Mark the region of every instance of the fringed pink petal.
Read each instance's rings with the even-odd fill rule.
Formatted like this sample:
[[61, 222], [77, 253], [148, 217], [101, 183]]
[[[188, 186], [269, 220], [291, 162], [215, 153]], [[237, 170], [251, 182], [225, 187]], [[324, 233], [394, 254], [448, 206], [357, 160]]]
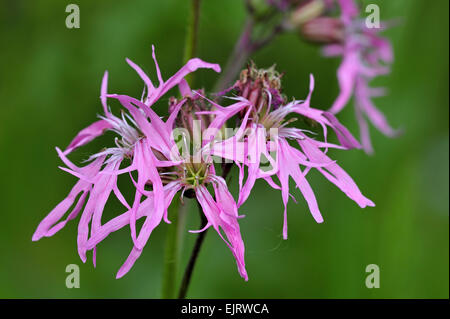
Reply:
[[149, 106], [153, 105], [157, 100], [171, 89], [181, 83], [182, 87], [186, 88], [185, 87], [183, 82], [185, 77], [190, 73], [194, 72], [201, 68], [211, 69], [219, 73], [221, 70], [219, 64], [213, 64], [200, 60], [202, 59], [195, 58], [190, 60], [174, 75], [164, 82], [162, 78], [158, 63], [156, 59], [154, 46], [152, 46], [152, 56], [154, 60], [158, 78], [160, 83], [158, 87], [149, 94], [145, 104]]
[[[317, 169], [329, 180], [333, 183], [344, 192], [347, 196], [353, 200], [362, 208], [369, 206], [376, 206], [373, 202], [361, 194], [361, 193], [355, 182], [353, 180], [339, 165], [333, 163], [322, 168]], [[304, 140], [299, 142], [302, 149], [307, 156], [311, 161], [322, 162], [326, 161], [330, 161], [329, 157], [307, 140]]]
[[287, 240], [287, 213], [286, 209], [289, 196], [289, 176], [292, 176], [297, 186], [300, 190], [307, 203], [311, 213], [315, 220], [319, 223], [323, 222], [323, 221], [314, 193], [311, 188], [300, 169], [299, 164], [295, 156], [291, 150], [292, 147], [284, 140], [280, 139], [278, 144], [279, 162], [279, 172], [277, 174], [281, 184], [283, 202], [285, 207], [284, 216], [283, 237]]
[[100, 97], [104, 112], [104, 113], [107, 117], [110, 113], [108, 109], [107, 102], [107, 95], [108, 77], [108, 71], [105, 71], [102, 81], [101, 88], [101, 93]]
[[[110, 194], [116, 185], [117, 179], [117, 175], [113, 174], [97, 174], [94, 178], [94, 183], [87, 203], [80, 219], [78, 227], [78, 233], [77, 240], [78, 252], [81, 259], [84, 263], [86, 260], [86, 243], [89, 237], [89, 223], [91, 223], [91, 235], [98, 231], [101, 225], [101, 218], [106, 202], [108, 199]], [[113, 161], [107, 164], [103, 171], [112, 171], [117, 170], [120, 165], [121, 160]]]
[[[161, 211], [154, 210], [149, 212], [139, 235], [138, 240], [139, 243], [142, 247], [140, 250], [138, 246], [134, 246], [130, 254], [124, 263], [119, 270], [116, 276], [117, 279], [123, 277], [131, 268], [139, 257], [141, 255], [143, 246], [146, 244], [153, 230], [160, 224], [163, 217], [164, 211], [166, 211], [171, 202], [172, 202], [173, 198], [180, 188], [178, 184], [169, 185], [169, 183], [165, 193], [160, 196], [165, 204], [165, 208]], [[157, 196], [155, 195], [156, 200], [158, 200]]]
[[109, 129], [113, 126], [105, 120], [99, 120], [79, 132], [76, 136], [70, 143], [64, 152], [64, 155], [67, 155], [76, 149], [88, 143], [97, 137], [103, 134], [105, 130]]
[[323, 115], [329, 122], [331, 126], [336, 134], [341, 145], [348, 149], [357, 148], [357, 149], [362, 148], [360, 144], [356, 139], [349, 131], [345, 126], [341, 124], [333, 114], [329, 112], [324, 112]]
[[329, 111], [334, 114], [338, 113], [346, 106], [350, 99], [353, 93], [356, 79], [358, 72], [358, 67], [360, 63], [356, 53], [352, 52], [344, 56], [344, 58], [341, 64], [338, 69], [337, 74], [340, 92]]
[[[244, 254], [245, 248], [242, 239], [238, 222], [236, 217], [232, 217], [234, 213], [232, 212], [225, 213], [224, 211], [229, 206], [222, 203], [216, 203], [205, 187], [202, 185], [196, 188], [196, 196], [208, 221], [214, 228], [230, 249], [235, 257], [239, 272], [242, 278], [244, 278], [247, 282], [248, 278], [245, 266]], [[221, 188], [220, 192], [228, 192], [225, 185], [224, 187], [220, 182], [216, 187]], [[225, 239], [221, 234], [220, 229], [223, 230], [227, 238]]]
[[[86, 193], [90, 191], [92, 184], [84, 180], [79, 180], [72, 189], [67, 197], [56, 206], [41, 222], [38, 226], [32, 238], [34, 242], [45, 236], [50, 236], [57, 232], [65, 225], [67, 221], [76, 217], [85, 201]], [[98, 174], [98, 173], [104, 160], [104, 158], [99, 158], [86, 166], [81, 168], [73, 167], [76, 169], [82, 174], [91, 178]], [[66, 221], [54, 226], [65, 214], [73, 204], [76, 198], [80, 193], [82, 194], [75, 207], [69, 216]]]
[[136, 64], [132, 61], [130, 59], [126, 58], [126, 62], [135, 70], [144, 82], [147, 87], [148, 92], [152, 92], [155, 89], [150, 79], [146, 73]]
[[364, 150], [367, 154], [373, 154], [374, 152], [370, 137], [370, 133], [369, 129], [368, 124], [362, 113], [362, 111], [359, 107], [355, 107], [355, 112], [359, 127], [361, 143]]

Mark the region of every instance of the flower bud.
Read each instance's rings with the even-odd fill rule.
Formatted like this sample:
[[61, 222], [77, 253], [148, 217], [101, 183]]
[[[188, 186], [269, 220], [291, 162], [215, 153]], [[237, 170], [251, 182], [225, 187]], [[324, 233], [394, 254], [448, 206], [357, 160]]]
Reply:
[[[190, 134], [189, 138], [191, 139], [194, 138], [195, 134], [200, 134], [206, 130], [209, 126], [211, 122], [211, 116], [207, 114], [197, 114], [197, 112], [205, 111], [209, 111], [211, 108], [207, 101], [199, 96], [198, 94], [193, 97], [188, 97], [184, 103], [181, 107], [180, 111], [175, 121], [175, 126], [179, 128], [183, 128], [187, 130]], [[169, 110], [172, 111], [173, 109], [179, 102], [175, 97], [171, 97], [169, 101]], [[203, 90], [199, 90], [199, 93], [204, 96]]]
[[319, 17], [304, 23], [301, 27], [300, 32], [303, 37], [307, 40], [316, 43], [338, 43], [343, 41], [345, 36], [345, 29], [343, 24], [340, 20], [336, 18], [326, 17]]
[[281, 80], [282, 74], [281, 74], [275, 70], [275, 65], [267, 69], [258, 69], [253, 62], [247, 66], [248, 67], [241, 72], [239, 80], [235, 84], [233, 88], [237, 91], [237, 95], [241, 96], [250, 101], [258, 113], [265, 113], [271, 108], [275, 109], [285, 102], [285, 99], [281, 92]]
[[301, 27], [305, 23], [320, 16], [324, 11], [326, 7], [324, 1], [325, 0], [310, 0], [304, 3], [303, 3], [296, 8], [291, 14], [289, 20], [290, 24], [295, 27]]

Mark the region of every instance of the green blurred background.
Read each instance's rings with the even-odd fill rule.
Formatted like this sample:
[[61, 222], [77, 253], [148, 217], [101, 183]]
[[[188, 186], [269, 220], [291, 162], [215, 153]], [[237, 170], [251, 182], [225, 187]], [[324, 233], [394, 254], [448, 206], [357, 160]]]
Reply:
[[[325, 219], [323, 225], [315, 223], [299, 193], [295, 193], [300, 204], [289, 203], [289, 240], [282, 241], [282, 203], [280, 193], [258, 181], [254, 194], [240, 210], [246, 217], [239, 221], [246, 246], [246, 261], [250, 280], [246, 283], [240, 278], [230, 251], [213, 231], [208, 234], [196, 268], [188, 296], [200, 298], [449, 298], [449, 220], [448, 31], [448, 0], [426, 1], [413, 0], [375, 1], [380, 6], [382, 19], [401, 18], [400, 24], [384, 33], [392, 40], [396, 58], [391, 75], [375, 81], [389, 89], [389, 95], [375, 101], [394, 127], [404, 128], [405, 135], [391, 140], [372, 129], [375, 156], [367, 156], [361, 151], [341, 152], [333, 150], [333, 155], [354, 178], [364, 193], [378, 205], [374, 208], [361, 209], [321, 176], [312, 172], [310, 179]], [[102, 74], [106, 68], [110, 73], [110, 91], [139, 96], [144, 85], [123, 59], [129, 57], [155, 78], [150, 46], [155, 43], [160, 66], [166, 79], [181, 66], [188, 7], [187, 0], [76, 1], [81, 11], [81, 28], [69, 30], [65, 26], [67, 1], [34, 0], [0, 0], [1, 47], [0, 52], [0, 212], [0, 298], [156, 298], [160, 297], [165, 234], [170, 226], [163, 223], [155, 230], [141, 257], [127, 276], [116, 281], [115, 273], [127, 256], [132, 245], [127, 227], [116, 233], [99, 245], [96, 270], [92, 265], [90, 255], [86, 265], [81, 262], [76, 251], [77, 221], [73, 221], [52, 238], [33, 243], [31, 237], [40, 220], [69, 192], [76, 179], [56, 168], [60, 163], [53, 146], [65, 147], [76, 133], [94, 120], [101, 109], [98, 96]], [[313, 105], [326, 110], [338, 92], [335, 72], [340, 60], [320, 58], [318, 48], [301, 42], [295, 34], [285, 34], [252, 58], [263, 68], [277, 62], [279, 71], [287, 71], [283, 81], [287, 95], [302, 98], [307, 91], [309, 72], [317, 77]], [[241, 0], [204, 0], [202, 6], [198, 57], [224, 65], [243, 24], [245, 13]], [[365, 288], [365, 266], [373, 263], [379, 265], [381, 272], [381, 289]], [[72, 262], [81, 266], [81, 289], [67, 289], [65, 267]], [[76, 162], [99, 149], [109, 138], [89, 144], [71, 157]], [[198, 84], [210, 89], [218, 76], [211, 71], [200, 71], [196, 79]], [[181, 265], [185, 265], [196, 235], [185, 232]], [[339, 117], [358, 135], [353, 110], [350, 106]], [[198, 226], [197, 207], [190, 202], [187, 221], [190, 230]], [[116, 202], [107, 206], [108, 217], [121, 212]], [[156, 108], [165, 112], [167, 99]]]

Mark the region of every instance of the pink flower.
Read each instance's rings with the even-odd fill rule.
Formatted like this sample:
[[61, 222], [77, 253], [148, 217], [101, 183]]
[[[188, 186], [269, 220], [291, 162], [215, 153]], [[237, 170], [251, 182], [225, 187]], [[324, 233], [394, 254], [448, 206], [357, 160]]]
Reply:
[[[319, 223], [323, 221], [314, 193], [306, 178], [307, 173], [314, 168], [361, 207], [374, 206], [373, 202], [363, 196], [353, 179], [337, 164], [326, 155], [329, 148], [345, 149], [360, 148], [360, 144], [350, 133], [331, 113], [310, 107], [311, 96], [314, 86], [314, 80], [311, 75], [310, 90], [308, 97], [303, 101], [296, 101], [283, 105], [276, 106], [273, 102], [271, 90], [281, 97], [279, 82], [281, 76], [272, 69], [266, 70], [258, 70], [251, 68], [245, 71], [234, 87], [241, 96], [240, 101], [228, 107], [216, 106], [216, 110], [209, 112], [219, 118], [221, 123], [240, 111], [246, 114], [242, 117], [241, 125], [237, 132], [231, 137], [222, 141], [215, 141], [209, 146], [211, 154], [234, 161], [240, 168], [239, 182], [240, 186], [240, 196], [238, 202], [238, 206], [242, 205], [248, 197], [257, 179], [262, 178], [268, 182], [273, 188], [281, 190], [284, 207], [284, 216], [283, 237], [287, 239], [287, 205], [289, 197], [289, 177], [293, 178], [306, 201], [315, 220]], [[306, 121], [311, 121], [322, 127], [324, 141], [319, 141], [309, 135], [312, 133], [307, 130], [294, 127], [286, 127], [294, 120], [290, 120], [286, 117], [292, 114], [298, 115]], [[331, 128], [337, 136], [340, 146], [327, 142], [327, 128]], [[288, 140], [294, 141], [299, 145], [300, 149], [295, 148], [289, 144]], [[247, 177], [244, 182], [244, 167], [247, 167]], [[274, 175], [278, 178], [280, 185], [276, 184], [273, 180]], [[256, 93], [259, 85], [260, 91]]]
[[[99, 120], [81, 131], [72, 141], [63, 153], [57, 148], [58, 154], [68, 168], [61, 168], [79, 179], [67, 197], [50, 212], [39, 225], [33, 236], [32, 241], [51, 236], [64, 227], [67, 222], [77, 217], [85, 204], [78, 226], [78, 252], [82, 261], [86, 262], [86, 252], [92, 249], [95, 266], [97, 244], [112, 232], [129, 224], [134, 247], [117, 274], [117, 279], [126, 274], [140, 255], [154, 228], [158, 226], [163, 219], [168, 223], [167, 210], [175, 194], [180, 190], [193, 189], [208, 221], [206, 228], [212, 226], [226, 243], [236, 259], [240, 275], [247, 280], [244, 258], [244, 247], [239, 228], [237, 206], [223, 179], [216, 175], [210, 157], [199, 163], [192, 163], [189, 156], [181, 155], [172, 137], [175, 119], [188, 97], [183, 98], [173, 109], [169, 117], [165, 123], [150, 107], [169, 90], [178, 85], [183, 96], [188, 96], [192, 93], [183, 77], [199, 68], [208, 68], [220, 73], [220, 67], [216, 64], [207, 63], [199, 59], [192, 59], [173, 76], [166, 81], [162, 79], [153, 48], [153, 57], [155, 62], [159, 83], [158, 88], [154, 86], [148, 76], [135, 64], [127, 59], [128, 63], [135, 69], [147, 86], [141, 101], [125, 95], [107, 94], [108, 73], [104, 75], [101, 88], [101, 97], [104, 113]], [[76, 166], [67, 158], [68, 154], [103, 134], [107, 130], [117, 133], [114, 147], [107, 148], [89, 158], [90, 164], [83, 167]], [[101, 220], [105, 205], [112, 191], [128, 211], [103, 225]], [[117, 186], [118, 175], [129, 173], [131, 182], [135, 185], [136, 190], [133, 203], [129, 204], [121, 193]], [[123, 112], [121, 117], [114, 116], [108, 107], [107, 98], [118, 99], [130, 115]], [[136, 219], [145, 218], [144, 224], [138, 233], [136, 229]], [[209, 184], [213, 184], [215, 200], [205, 187]], [[61, 220], [75, 202], [74, 207], [66, 219]], [[131, 174], [132, 171], [137, 171], [137, 182]], [[126, 161], [132, 162], [128, 167], [121, 167]], [[151, 191], [146, 190], [145, 186], [151, 186]]]
[[353, 0], [338, 0], [341, 10], [341, 20], [344, 26], [345, 30], [344, 40], [340, 43], [326, 46], [323, 51], [326, 56], [343, 56], [343, 60], [337, 72], [340, 90], [339, 96], [337, 97], [330, 110], [334, 114], [338, 113], [346, 106], [353, 94], [355, 99], [355, 110], [360, 129], [360, 134], [362, 145], [366, 152], [372, 153], [373, 151], [366, 118], [380, 131], [387, 136], [392, 137], [396, 136], [399, 132], [391, 128], [384, 116], [375, 106], [372, 101], [372, 97], [380, 96], [384, 94], [384, 90], [377, 88], [370, 88], [369, 83], [373, 78], [390, 72], [389, 66], [392, 62], [393, 58], [392, 49], [389, 41], [377, 35], [379, 30], [367, 28], [362, 20], [358, 20], [359, 10]]
[[[183, 195], [186, 190], [193, 190], [198, 201], [202, 208], [208, 223], [203, 229], [190, 232], [201, 232], [212, 226], [230, 249], [235, 257], [240, 275], [246, 280], [249, 280], [245, 267], [244, 254], [245, 248], [241, 237], [238, 219], [237, 205], [227, 188], [226, 183], [222, 177], [216, 175], [211, 155], [206, 150], [202, 149], [200, 154], [182, 154], [171, 136], [173, 128], [173, 123], [181, 108], [185, 105], [187, 98], [183, 98], [173, 110], [167, 122], [163, 122], [156, 117], [150, 117], [157, 125], [159, 134], [170, 138], [161, 145], [167, 145], [168, 149], [162, 148], [158, 150], [169, 160], [153, 164], [157, 167], [163, 167], [167, 169], [162, 173], [155, 172], [155, 180], [157, 175], [166, 177], [170, 182], [165, 185], [152, 183], [153, 191], [144, 190], [146, 184], [151, 178], [149, 173], [152, 161], [148, 159], [153, 157], [149, 143], [150, 136], [142, 140], [143, 145], [135, 150], [133, 164], [128, 168], [115, 173], [124, 173], [134, 170], [138, 170], [138, 182], [133, 181], [136, 187], [136, 198], [133, 207], [121, 216], [117, 217], [91, 237], [87, 244], [86, 249], [92, 249], [111, 232], [130, 224], [132, 231], [132, 235], [136, 233], [135, 226], [136, 220], [145, 215], [139, 209], [154, 206], [154, 210], [149, 213], [147, 208], [143, 210], [148, 216], [139, 235], [135, 240], [135, 244], [129, 256], [117, 274], [118, 279], [128, 272], [142, 252], [142, 250], [154, 228], [164, 219], [167, 223], [171, 223], [167, 218], [167, 209], [176, 193], [181, 190]], [[133, 98], [123, 95], [108, 95], [118, 99], [124, 107], [130, 110], [136, 105], [141, 109], [145, 109], [145, 104]], [[213, 185], [215, 200], [207, 189], [208, 183]], [[143, 196], [148, 197], [141, 202]], [[161, 206], [156, 207], [159, 200]], [[226, 237], [221, 234], [222, 229]]]

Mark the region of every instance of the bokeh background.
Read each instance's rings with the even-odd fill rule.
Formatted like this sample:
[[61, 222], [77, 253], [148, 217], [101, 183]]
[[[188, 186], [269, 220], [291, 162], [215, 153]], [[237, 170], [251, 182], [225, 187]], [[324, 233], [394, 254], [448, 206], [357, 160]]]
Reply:
[[[394, 127], [404, 128], [405, 134], [397, 139], [388, 139], [372, 129], [375, 156], [368, 156], [361, 151], [341, 152], [333, 150], [333, 155], [354, 178], [364, 193], [376, 203], [376, 207], [362, 210], [320, 175], [312, 173], [310, 179], [325, 219], [323, 224], [315, 224], [298, 192], [299, 204], [289, 203], [289, 240], [282, 241], [282, 203], [280, 194], [259, 181], [254, 193], [240, 211], [247, 216], [239, 222], [246, 246], [246, 259], [250, 280], [246, 283], [239, 277], [231, 253], [214, 232], [208, 234], [196, 268], [188, 296], [199, 298], [449, 298], [449, 128], [448, 1], [379, 0], [382, 20], [400, 18], [400, 24], [384, 33], [392, 40], [396, 58], [391, 75], [378, 79], [375, 83], [389, 88], [389, 95], [375, 101]], [[181, 66], [188, 5], [187, 0], [76, 1], [81, 11], [81, 28], [69, 30], [65, 26], [67, 1], [33, 0], [0, 0], [0, 153], [0, 298], [160, 298], [165, 234], [170, 226], [163, 223], [154, 232], [141, 257], [126, 277], [116, 281], [115, 274], [131, 249], [129, 230], [125, 228], [109, 237], [98, 248], [97, 268], [81, 262], [76, 251], [77, 220], [53, 237], [33, 243], [31, 237], [40, 220], [68, 193], [76, 179], [57, 168], [60, 163], [53, 146], [65, 147], [76, 133], [94, 120], [101, 111], [99, 91], [102, 74], [106, 68], [110, 73], [110, 91], [139, 96], [144, 85], [123, 59], [129, 57], [155, 78], [150, 45], [155, 44], [160, 65], [166, 78]], [[338, 92], [335, 72], [340, 60], [322, 58], [317, 47], [301, 42], [296, 34], [285, 34], [252, 58], [262, 68], [277, 62], [279, 71], [287, 71], [283, 81], [286, 95], [302, 98], [307, 92], [309, 72], [317, 77], [313, 105], [327, 109]], [[241, 0], [203, 0], [198, 57], [224, 65], [244, 22], [245, 12]], [[379, 265], [381, 272], [381, 288], [368, 290], [365, 285], [365, 266], [373, 263]], [[81, 289], [67, 289], [65, 267], [72, 263], [81, 266]], [[110, 139], [99, 139], [70, 157], [75, 161], [84, 159]], [[211, 71], [200, 71], [196, 79], [198, 84], [210, 89], [218, 76]], [[181, 265], [185, 265], [196, 235], [185, 232]], [[199, 225], [195, 204], [188, 203], [187, 226], [191, 230]], [[350, 106], [339, 117], [357, 135], [353, 111]], [[118, 204], [107, 205], [109, 217], [122, 212]], [[166, 100], [155, 108], [166, 111]], [[181, 280], [181, 268], [176, 281]]]

